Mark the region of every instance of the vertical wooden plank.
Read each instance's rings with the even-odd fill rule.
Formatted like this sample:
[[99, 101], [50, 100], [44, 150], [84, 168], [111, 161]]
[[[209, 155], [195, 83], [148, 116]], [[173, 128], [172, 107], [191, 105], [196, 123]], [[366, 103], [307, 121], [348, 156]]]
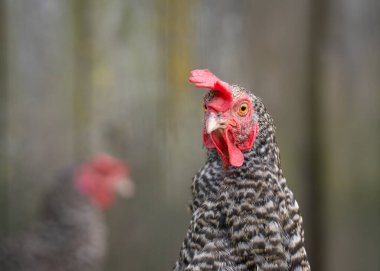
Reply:
[[7, 136], [6, 138], [7, 130], [7, 98], [8, 94], [7, 85], [7, 52], [6, 43], [7, 33], [6, 0], [0, 0], [0, 215], [2, 219], [0, 219], [0, 232], [8, 232], [8, 177], [7, 162], [8, 164], [7, 155]]
[[[159, 59], [165, 65], [161, 72], [163, 80], [164, 86], [162, 90], [162, 96], [166, 101], [166, 105], [160, 109], [160, 116], [164, 121], [162, 130], [164, 143], [161, 148], [160, 152], [166, 152], [168, 155], [163, 161], [165, 185], [166, 189], [166, 197], [168, 201], [175, 202], [183, 200], [182, 194], [189, 191], [189, 182], [193, 173], [196, 171], [202, 161], [198, 157], [203, 157], [203, 151], [200, 147], [200, 125], [200, 101], [201, 93], [192, 90], [191, 86], [188, 82], [189, 73], [192, 68], [193, 61], [192, 56], [194, 52], [193, 48], [194, 38], [194, 10], [197, 5], [197, 1], [178, 1], [167, 0], [163, 1], [156, 1], [162, 3], [159, 10], [160, 22], [159, 32], [162, 33], [160, 43], [162, 54]], [[189, 118], [193, 115], [198, 116], [199, 120], [195, 118]], [[185, 167], [186, 163], [192, 166]], [[194, 144], [198, 148], [193, 148]], [[188, 155], [191, 151], [193, 155]]]
[[314, 270], [326, 270], [326, 245], [327, 201], [326, 193], [328, 185], [326, 179], [326, 151], [324, 143], [325, 138], [325, 134], [323, 129], [324, 119], [322, 112], [324, 108], [321, 89], [322, 83], [322, 78], [321, 53], [326, 40], [326, 35], [328, 24], [327, 9], [328, 11], [327, 1], [311, 1], [309, 12], [308, 45], [307, 69], [306, 78], [306, 91], [308, 94], [306, 102], [307, 108], [305, 111], [307, 120], [304, 127], [308, 134], [308, 138], [306, 156], [306, 177], [308, 180], [306, 187], [306, 194], [309, 200], [308, 216], [309, 222], [305, 222], [309, 230], [309, 235], [306, 240], [309, 250], [308, 252], [311, 266]]
[[74, 50], [74, 64], [73, 62], [74, 73], [73, 118], [74, 148], [76, 157], [81, 160], [86, 159], [91, 152], [91, 146], [90, 133], [92, 117], [91, 114], [92, 83], [91, 78], [92, 66], [94, 58], [93, 21], [93, 7], [93, 1], [84, 0], [84, 1], [70, 1], [71, 16], [68, 18], [72, 20], [72, 35]]
[[7, 15], [8, 80], [9, 84], [7, 115], [8, 128], [7, 132], [8, 144], [8, 157], [10, 164], [9, 195], [9, 225], [14, 230], [24, 228], [35, 212], [41, 194], [50, 181], [55, 179], [57, 171], [72, 162], [73, 155], [72, 138], [72, 114], [71, 61], [72, 57], [70, 40], [67, 34], [68, 18], [67, 5], [61, 1], [31, 0], [7, 1]]

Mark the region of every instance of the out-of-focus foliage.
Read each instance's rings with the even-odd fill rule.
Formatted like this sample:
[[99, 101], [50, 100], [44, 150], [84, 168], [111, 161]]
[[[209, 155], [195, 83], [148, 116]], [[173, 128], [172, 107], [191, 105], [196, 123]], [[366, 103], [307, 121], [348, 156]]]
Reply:
[[189, 219], [186, 207], [190, 194], [191, 178], [205, 159], [201, 144], [202, 91], [192, 88], [187, 82], [188, 72], [194, 68], [210, 68], [223, 80], [253, 89], [264, 101], [275, 119], [285, 175], [300, 204], [306, 227], [306, 242], [313, 270], [379, 270], [380, 218], [380, 45], [380, 6], [377, 0], [350, 1], [336, 0], [237, 1], [219, 0], [144, 0], [136, 1], [114, 0], [91, 1], [27, 0], [0, 0], [0, 229], [2, 234], [21, 232], [32, 222], [42, 196], [59, 170], [96, 152], [103, 151], [128, 159], [136, 185], [136, 197], [130, 201], [120, 201], [107, 214], [109, 229], [109, 253], [105, 270], [170, 270], [176, 259]]

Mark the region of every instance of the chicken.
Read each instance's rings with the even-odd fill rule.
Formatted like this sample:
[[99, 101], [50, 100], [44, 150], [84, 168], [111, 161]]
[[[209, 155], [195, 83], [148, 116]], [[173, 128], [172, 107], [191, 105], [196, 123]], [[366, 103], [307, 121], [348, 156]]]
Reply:
[[291, 191], [287, 185], [281, 169], [279, 151], [275, 138], [275, 128], [272, 120], [261, 100], [251, 92], [241, 87], [223, 82], [208, 70], [195, 70], [191, 72], [190, 82], [196, 83], [196, 87], [211, 89], [204, 98], [204, 112], [203, 143], [207, 150], [207, 161], [194, 178], [192, 186], [193, 200], [190, 206], [192, 213], [190, 225], [180, 251], [180, 256], [174, 267], [174, 271], [209, 271], [213, 270], [234, 271], [263, 270], [310, 270], [304, 243], [304, 235], [302, 218], [299, 213], [299, 207]]
[[52, 271], [88, 271], [99, 270], [106, 251], [106, 228], [102, 216], [102, 210], [110, 206], [114, 199], [114, 192], [118, 192], [125, 196], [131, 195], [133, 191], [133, 184], [129, 179], [129, 172], [127, 166], [120, 161], [105, 154], [94, 156], [91, 160], [77, 168], [66, 173], [54, 184], [45, 197], [39, 220], [29, 231], [20, 236], [3, 239], [0, 244], [0, 271]]

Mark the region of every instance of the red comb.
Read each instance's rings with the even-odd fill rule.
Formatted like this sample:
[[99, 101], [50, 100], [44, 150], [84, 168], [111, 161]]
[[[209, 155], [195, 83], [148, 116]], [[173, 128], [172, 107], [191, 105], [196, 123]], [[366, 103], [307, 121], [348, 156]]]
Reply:
[[190, 82], [195, 83], [195, 86], [199, 88], [208, 88], [212, 90], [217, 91], [219, 95], [217, 98], [213, 99], [213, 101], [208, 104], [209, 107], [221, 112], [227, 111], [230, 107], [233, 99], [232, 94], [232, 90], [231, 86], [227, 83], [222, 81], [211, 72], [207, 69], [199, 69], [191, 71], [191, 76], [189, 79]]

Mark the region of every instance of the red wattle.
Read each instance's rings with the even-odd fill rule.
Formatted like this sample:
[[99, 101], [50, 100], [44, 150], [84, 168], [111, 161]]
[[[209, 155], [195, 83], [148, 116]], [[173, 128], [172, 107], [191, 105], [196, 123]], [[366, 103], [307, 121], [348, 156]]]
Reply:
[[244, 161], [244, 157], [242, 152], [235, 144], [230, 138], [229, 134], [229, 130], [228, 129], [221, 132], [223, 133], [217, 134], [214, 131], [210, 136], [210, 138], [213, 144], [217, 150], [223, 161], [226, 165], [231, 165], [236, 167], [240, 167], [243, 163]]
[[242, 166], [242, 165], [244, 161], [244, 157], [242, 151], [230, 140], [230, 136], [227, 133], [229, 132], [227, 131], [223, 134], [225, 134], [224, 138], [225, 138], [228, 149], [229, 159], [229, 163], [233, 166], [238, 167]]
[[210, 137], [210, 136], [205, 130], [204, 128], [203, 131], [202, 135], [203, 139], [203, 143], [206, 148], [209, 149], [215, 148], [215, 146], [213, 142]]

